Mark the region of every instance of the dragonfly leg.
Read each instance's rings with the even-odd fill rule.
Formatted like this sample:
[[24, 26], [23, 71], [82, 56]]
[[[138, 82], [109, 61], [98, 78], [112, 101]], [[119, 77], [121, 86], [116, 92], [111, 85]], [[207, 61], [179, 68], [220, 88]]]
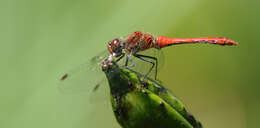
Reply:
[[[125, 67], [131, 66], [129, 67], [134, 67], [135, 64], [134, 63], [130, 55], [127, 55], [125, 65]], [[129, 64], [130, 61], [130, 66]]]
[[[152, 64], [152, 66], [149, 70], [147, 74], [144, 76], [148, 76], [151, 72], [154, 67], [154, 64], [156, 66], [155, 69], [156, 67], [155, 72], [155, 81], [157, 79], [157, 75], [158, 65], [158, 61], [156, 57], [148, 56], [139, 54], [135, 54], [134, 56], [146, 62], [148, 62]], [[146, 58], [155, 60], [155, 63], [151, 61], [146, 59]]]
[[127, 55], [125, 65], [127, 68], [128, 64], [130, 57], [128, 56]]
[[117, 62], [121, 60], [125, 55], [126, 54], [122, 54], [116, 61]]

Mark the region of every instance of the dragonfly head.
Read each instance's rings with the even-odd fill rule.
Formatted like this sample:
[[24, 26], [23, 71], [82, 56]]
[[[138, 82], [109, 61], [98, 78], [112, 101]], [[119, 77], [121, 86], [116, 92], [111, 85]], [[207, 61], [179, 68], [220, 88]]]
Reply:
[[121, 55], [122, 55], [122, 48], [121, 41], [117, 38], [109, 42], [107, 48], [110, 53], [114, 56], [117, 57]]

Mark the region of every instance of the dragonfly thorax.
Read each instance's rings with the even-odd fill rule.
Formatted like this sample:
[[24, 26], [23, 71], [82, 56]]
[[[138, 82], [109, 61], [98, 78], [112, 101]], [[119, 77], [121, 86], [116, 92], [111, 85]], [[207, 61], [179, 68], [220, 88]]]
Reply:
[[156, 41], [154, 37], [150, 34], [139, 31], [137, 31], [128, 36], [125, 42], [125, 49], [129, 52], [133, 54], [137, 53], [138, 52], [146, 50], [151, 48], [155, 48], [156, 46]]

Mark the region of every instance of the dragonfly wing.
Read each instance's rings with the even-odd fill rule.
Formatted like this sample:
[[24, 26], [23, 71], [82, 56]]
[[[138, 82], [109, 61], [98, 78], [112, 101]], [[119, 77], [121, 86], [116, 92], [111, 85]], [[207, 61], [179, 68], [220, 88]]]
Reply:
[[93, 94], [90, 95], [89, 102], [92, 103], [101, 102], [108, 101], [109, 103], [110, 99], [109, 101], [110, 98], [109, 93], [107, 93], [109, 89], [109, 86], [106, 78], [104, 76], [104, 79], [97, 84], [93, 90], [92, 89]]
[[105, 77], [105, 75], [102, 71], [101, 67], [102, 61], [108, 57], [109, 55], [109, 53], [107, 52], [103, 52], [98, 55], [94, 57], [91, 58], [91, 59], [79, 66], [74, 69], [73, 69], [64, 75], [59, 82], [59, 89], [64, 93], [87, 92], [93, 92], [93, 89], [97, 89], [97, 85], [101, 83], [102, 79], [103, 81]]

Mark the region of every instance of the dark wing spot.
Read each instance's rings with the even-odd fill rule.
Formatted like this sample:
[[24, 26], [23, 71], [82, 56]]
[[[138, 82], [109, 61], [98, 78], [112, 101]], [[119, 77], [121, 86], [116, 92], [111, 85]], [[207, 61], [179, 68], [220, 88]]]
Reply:
[[66, 74], [59, 80], [65, 80], [68, 76], [68, 74]]
[[93, 92], [95, 92], [100, 86], [100, 84], [98, 84], [93, 88]]

